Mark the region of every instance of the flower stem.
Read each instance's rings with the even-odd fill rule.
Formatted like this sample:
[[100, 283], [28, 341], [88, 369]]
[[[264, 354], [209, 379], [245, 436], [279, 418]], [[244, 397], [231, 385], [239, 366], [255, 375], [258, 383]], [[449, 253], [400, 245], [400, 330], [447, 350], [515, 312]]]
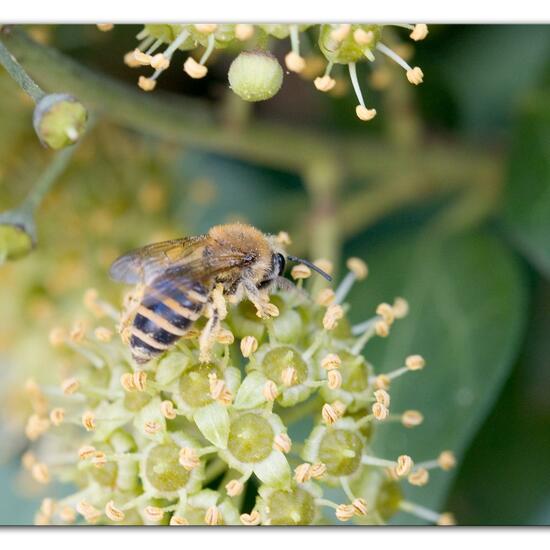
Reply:
[[5, 68], [8, 73], [29, 96], [37, 103], [46, 93], [35, 83], [1, 41], [0, 42], [0, 64]]

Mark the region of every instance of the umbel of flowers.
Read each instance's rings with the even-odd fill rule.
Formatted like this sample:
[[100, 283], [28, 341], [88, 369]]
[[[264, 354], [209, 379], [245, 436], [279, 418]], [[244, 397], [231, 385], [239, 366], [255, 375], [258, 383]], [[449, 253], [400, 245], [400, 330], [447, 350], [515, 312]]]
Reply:
[[[145, 91], [152, 91], [155, 87], [159, 76], [173, 64], [173, 55], [180, 50], [189, 52], [182, 65], [183, 71], [194, 80], [204, 78], [208, 72], [207, 62], [216, 50], [242, 51], [234, 60], [229, 71], [229, 83], [232, 90], [245, 101], [259, 101], [271, 98], [279, 91], [283, 80], [283, 69], [268, 49], [274, 41], [286, 41], [289, 49], [284, 60], [287, 71], [300, 74], [312, 80], [316, 89], [322, 92], [330, 92], [336, 88], [337, 81], [332, 75], [334, 66], [345, 65], [357, 99], [356, 113], [359, 120], [368, 121], [375, 117], [376, 109], [367, 107], [357, 74], [357, 64], [361, 62], [377, 63], [378, 56], [388, 58], [402, 67], [409, 82], [414, 85], [422, 83], [424, 75], [419, 66], [411, 67], [406, 59], [407, 55], [400, 55], [384, 41], [384, 32], [387, 25], [357, 23], [353, 24], [319, 24], [315, 25], [289, 24], [147, 24], [137, 36], [139, 43], [137, 47], [125, 55], [124, 62], [131, 67], [150, 67], [153, 71], [150, 76], [139, 76], [138, 86]], [[414, 42], [422, 40], [428, 35], [427, 24], [402, 24], [393, 26], [406, 29]], [[113, 25], [98, 25], [101, 30], [110, 30]], [[300, 36], [307, 32], [307, 38], [302, 46]], [[318, 53], [322, 55], [326, 62], [320, 64]], [[317, 41], [316, 48], [312, 43], [312, 38]]]
[[[76, 487], [73, 493], [59, 500], [46, 497], [36, 515], [36, 524], [118, 524], [299, 525], [349, 522], [385, 524], [400, 510], [441, 525], [453, 523], [453, 515], [436, 513], [403, 498], [402, 484], [426, 485], [432, 468], [451, 469], [456, 461], [449, 450], [423, 463], [406, 454], [392, 457], [375, 456], [370, 446], [374, 431], [382, 439], [386, 422], [400, 422], [408, 430], [422, 423], [422, 414], [414, 410], [401, 411], [390, 399], [392, 385], [406, 383], [425, 367], [423, 357], [412, 354], [392, 371], [378, 374], [362, 353], [372, 337], [388, 338], [393, 324], [406, 316], [409, 307], [403, 298], [379, 305], [370, 319], [351, 327], [346, 297], [354, 282], [367, 278], [367, 265], [355, 257], [347, 261], [349, 271], [335, 291], [329, 288], [308, 292], [310, 269], [300, 264], [291, 271], [297, 284], [272, 295], [272, 318], [261, 320], [250, 302], [230, 305], [208, 362], [200, 362], [198, 337], [204, 320], [165, 355], [144, 365], [135, 364], [117, 332], [119, 313], [90, 289], [83, 300], [94, 321], [77, 321], [71, 329], [53, 328], [49, 338], [65, 357], [58, 386], [46, 388], [29, 379], [26, 388], [34, 410], [25, 429], [31, 443], [21, 462], [35, 481], [46, 486], [53, 478]], [[303, 441], [291, 440], [293, 424], [305, 418], [313, 419], [313, 428]], [[318, 264], [330, 272], [331, 263], [320, 260]]]

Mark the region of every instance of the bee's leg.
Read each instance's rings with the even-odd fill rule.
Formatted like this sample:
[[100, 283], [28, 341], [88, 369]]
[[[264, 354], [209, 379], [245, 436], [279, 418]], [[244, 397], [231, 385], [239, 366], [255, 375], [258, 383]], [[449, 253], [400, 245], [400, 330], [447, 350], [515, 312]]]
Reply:
[[268, 290], [264, 289], [260, 290], [254, 284], [247, 280], [243, 280], [242, 283], [245, 293], [247, 297], [255, 306], [257, 311], [257, 315], [261, 318], [269, 318], [270, 316], [268, 309], [269, 301]]
[[223, 285], [219, 284], [212, 290], [208, 304], [209, 318], [199, 337], [199, 358], [200, 362], [208, 362], [211, 357], [210, 351], [215, 343], [221, 326], [221, 322], [227, 315], [227, 307], [223, 291]]
[[210, 361], [211, 357], [211, 350], [216, 340], [216, 337], [220, 327], [220, 315], [218, 309], [214, 306], [212, 306], [211, 315], [203, 329], [199, 337], [199, 362], [204, 363]]

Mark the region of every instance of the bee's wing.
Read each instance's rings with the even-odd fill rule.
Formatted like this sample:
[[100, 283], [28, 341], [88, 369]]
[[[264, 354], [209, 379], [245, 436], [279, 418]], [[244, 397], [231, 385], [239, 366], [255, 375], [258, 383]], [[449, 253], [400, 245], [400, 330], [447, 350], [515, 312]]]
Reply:
[[109, 275], [115, 280], [129, 284], [143, 283], [147, 284], [164, 272], [175, 270], [186, 263], [195, 263], [203, 247], [204, 236], [189, 237], [165, 241], [148, 245], [131, 251], [121, 256], [111, 264]]
[[229, 249], [221, 253], [209, 255], [203, 254], [207, 238], [203, 236], [172, 240], [153, 244], [130, 252], [117, 259], [110, 268], [110, 275], [113, 279], [130, 284], [144, 283], [149, 284], [161, 276], [167, 280], [172, 279], [186, 278], [198, 281], [208, 281], [217, 275], [226, 271], [245, 267], [255, 260], [255, 255], [238, 250]]

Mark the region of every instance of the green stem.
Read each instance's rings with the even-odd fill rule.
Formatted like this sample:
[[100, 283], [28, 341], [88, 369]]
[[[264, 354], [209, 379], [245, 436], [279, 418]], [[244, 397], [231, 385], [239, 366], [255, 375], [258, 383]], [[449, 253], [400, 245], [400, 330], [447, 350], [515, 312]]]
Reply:
[[25, 92], [37, 103], [45, 94], [45, 93], [32, 79], [21, 66], [15, 58], [4, 45], [0, 40], [0, 63]]
[[48, 166], [38, 179], [20, 207], [20, 209], [33, 214], [42, 201], [44, 197], [49, 191], [65, 170], [73, 156], [77, 146], [73, 145], [64, 149], [56, 154]]

